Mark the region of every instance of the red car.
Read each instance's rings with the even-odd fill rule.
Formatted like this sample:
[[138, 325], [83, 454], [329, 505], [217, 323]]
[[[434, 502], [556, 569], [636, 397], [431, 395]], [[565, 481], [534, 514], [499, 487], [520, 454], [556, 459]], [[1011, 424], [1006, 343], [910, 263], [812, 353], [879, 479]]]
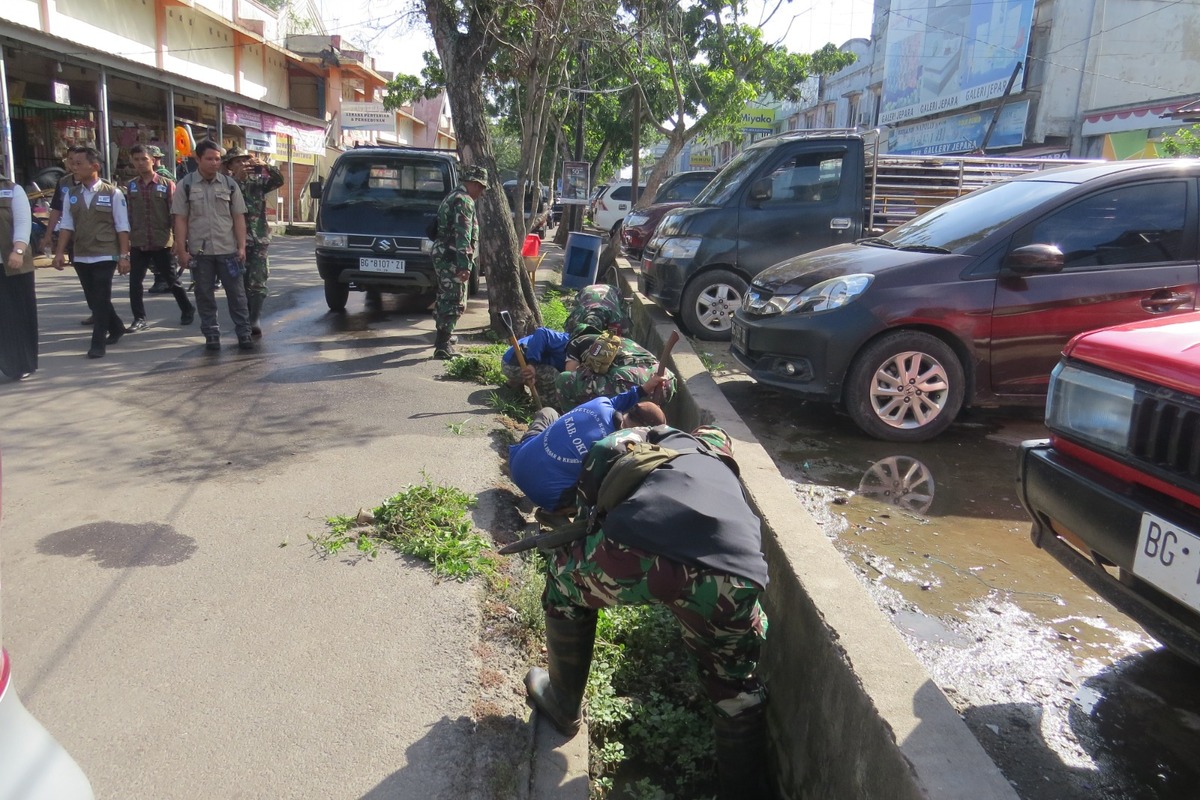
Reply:
[[623, 251], [630, 259], [639, 260], [645, 245], [653, 234], [659, 222], [668, 211], [688, 204], [710, 181], [717, 174], [715, 170], [694, 170], [674, 174], [663, 181], [655, 196], [655, 203], [645, 208], [633, 210], [625, 217], [621, 233]]

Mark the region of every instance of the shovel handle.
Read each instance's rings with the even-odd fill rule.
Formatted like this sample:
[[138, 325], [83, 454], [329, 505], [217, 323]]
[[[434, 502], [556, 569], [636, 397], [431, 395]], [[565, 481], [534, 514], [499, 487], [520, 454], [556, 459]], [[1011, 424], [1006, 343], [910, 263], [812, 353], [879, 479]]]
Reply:
[[[522, 349], [520, 347], [519, 342], [510, 324], [509, 323], [510, 342], [513, 348], [519, 365], [523, 370], [527, 365]], [[542, 405], [540, 398], [535, 386], [528, 387], [537, 407], [540, 409]], [[506, 313], [504, 316], [506, 323], [509, 321]]]

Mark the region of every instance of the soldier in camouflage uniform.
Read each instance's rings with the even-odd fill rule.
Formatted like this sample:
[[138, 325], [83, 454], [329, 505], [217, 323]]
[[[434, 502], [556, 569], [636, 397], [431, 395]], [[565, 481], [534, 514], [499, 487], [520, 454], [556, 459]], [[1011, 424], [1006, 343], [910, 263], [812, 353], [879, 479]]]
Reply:
[[264, 303], [268, 295], [267, 283], [269, 276], [268, 249], [270, 242], [270, 233], [266, 216], [266, 195], [285, 185], [283, 175], [278, 169], [234, 146], [224, 155], [224, 162], [231, 176], [239, 183], [247, 209], [247, 241], [244, 280], [252, 335], [257, 337], [262, 335], [260, 319]]
[[478, 242], [478, 227], [475, 202], [487, 187], [488, 176], [486, 169], [480, 166], [470, 166], [463, 169], [463, 184], [444, 199], [437, 212], [438, 236], [434, 243], [433, 258], [435, 274], [438, 285], [434, 310], [437, 334], [434, 347], [434, 358], [444, 359], [457, 355], [451, 339], [457, 320], [465, 310], [466, 286], [475, 267]]
[[684, 642], [697, 661], [699, 676], [713, 707], [722, 800], [768, 798], [765, 763], [765, 691], [756, 674], [767, 622], [757, 600], [767, 584], [767, 566], [761, 551], [760, 521], [745, 501], [728, 437], [720, 428], [705, 426], [690, 434], [665, 426], [619, 430], [592, 445], [579, 482], [579, 515], [588, 515], [604, 475], [630, 442], [647, 441], [683, 452], [665, 468], [652, 471], [631, 494], [602, 517], [593, 533], [553, 549], [546, 563], [546, 584], [542, 600], [546, 621], [549, 670], [531, 669], [524, 680], [532, 702], [564, 735], [573, 736], [578, 730], [592, 653], [598, 609], [624, 605], [662, 604], [681, 624]]
[[[557, 396], [563, 408], [570, 408], [598, 397], [613, 397], [635, 386], [643, 385], [659, 366], [659, 359], [631, 339], [623, 338], [620, 349], [606, 372], [600, 375], [585, 364], [585, 355], [599, 335], [590, 333], [574, 337], [568, 345], [566, 353], [566, 371], [560, 373], [556, 381]], [[655, 399], [661, 405], [667, 405], [674, 396], [677, 386], [677, 378], [668, 369], [659, 394]]]
[[600, 333], [606, 330], [612, 330], [619, 334], [627, 333], [631, 327], [624, 302], [617, 288], [607, 284], [594, 284], [581, 288], [576, 295], [575, 304], [568, 316], [563, 330], [574, 336], [584, 333]]

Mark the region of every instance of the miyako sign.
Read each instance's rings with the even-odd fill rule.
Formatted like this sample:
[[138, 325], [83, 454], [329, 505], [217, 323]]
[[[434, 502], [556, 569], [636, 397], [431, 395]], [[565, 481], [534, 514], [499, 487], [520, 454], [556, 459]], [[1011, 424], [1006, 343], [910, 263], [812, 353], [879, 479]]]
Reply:
[[742, 132], [750, 133], [757, 132], [770, 132], [774, 130], [775, 116], [775, 109], [747, 106], [742, 110], [740, 128]]
[[341, 126], [344, 131], [365, 131], [384, 132], [396, 134], [396, 115], [394, 111], [386, 109], [382, 102], [343, 101], [341, 108]]

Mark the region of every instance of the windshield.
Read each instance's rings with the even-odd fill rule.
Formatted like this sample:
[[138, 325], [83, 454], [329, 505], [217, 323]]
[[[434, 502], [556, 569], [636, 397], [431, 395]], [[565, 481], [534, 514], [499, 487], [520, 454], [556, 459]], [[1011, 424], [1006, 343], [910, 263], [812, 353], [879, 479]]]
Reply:
[[769, 156], [772, 151], [768, 148], [751, 148], [740, 153], [721, 170], [704, 189], [691, 201], [694, 206], [717, 206], [725, 204], [737, 190], [745, 177], [752, 173], [759, 162]]
[[961, 253], [999, 228], [1038, 205], [1073, 188], [1077, 184], [1037, 180], [1024, 180], [996, 184], [935, 208], [885, 234], [882, 239], [899, 248], [942, 248], [953, 253]]
[[357, 158], [343, 161], [331, 177], [325, 200], [326, 207], [364, 203], [427, 209], [436, 209], [442, 200], [452, 189], [449, 163], [437, 161], [419, 161], [409, 162], [393, 159], [373, 159]]

